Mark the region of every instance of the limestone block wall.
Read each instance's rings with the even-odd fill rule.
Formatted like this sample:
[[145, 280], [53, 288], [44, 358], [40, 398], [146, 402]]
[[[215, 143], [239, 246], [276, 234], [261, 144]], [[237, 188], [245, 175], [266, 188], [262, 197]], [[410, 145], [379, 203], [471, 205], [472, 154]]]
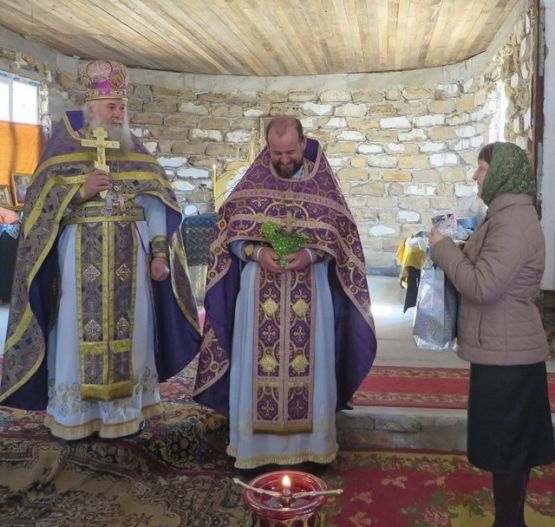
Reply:
[[[217, 77], [137, 70], [130, 70], [129, 111], [132, 129], [168, 171], [185, 212], [193, 214], [212, 210], [212, 166], [221, 174], [230, 163], [246, 158], [249, 140], [271, 116], [290, 113], [300, 118], [308, 134], [319, 139], [339, 179], [359, 228], [368, 266], [382, 270], [395, 268], [395, 250], [403, 239], [421, 230], [429, 230], [431, 216], [450, 210], [464, 217], [475, 198], [475, 187], [472, 178], [479, 149], [489, 141], [497, 139], [500, 109], [505, 109], [505, 138], [529, 149], [531, 145], [531, 99], [535, 33], [528, 2], [523, 2], [487, 52], [462, 64], [425, 71], [380, 74], [277, 78]], [[42, 80], [51, 103], [44, 121], [59, 119], [63, 110], [80, 106], [84, 95], [78, 81], [81, 62], [55, 54], [0, 29], [0, 69]], [[502, 80], [507, 101], [502, 104], [499, 89]]]

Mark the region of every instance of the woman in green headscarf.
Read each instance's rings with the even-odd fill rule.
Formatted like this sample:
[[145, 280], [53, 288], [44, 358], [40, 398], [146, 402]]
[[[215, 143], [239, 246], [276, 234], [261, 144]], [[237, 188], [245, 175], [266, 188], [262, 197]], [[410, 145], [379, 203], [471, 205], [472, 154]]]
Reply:
[[433, 228], [430, 234], [433, 261], [442, 269], [462, 295], [458, 319], [457, 352], [460, 357], [471, 362], [468, 413], [467, 455], [471, 464], [492, 473], [495, 514], [494, 527], [525, 527], [524, 506], [530, 468], [555, 461], [555, 449], [547, 386], [546, 361], [549, 351], [539, 311], [535, 303], [544, 269], [545, 243], [535, 206], [536, 180], [525, 152], [515, 144], [497, 142], [485, 146], [480, 152], [474, 178], [477, 182], [479, 195], [488, 206], [488, 216], [469, 239], [462, 251], [449, 239]]

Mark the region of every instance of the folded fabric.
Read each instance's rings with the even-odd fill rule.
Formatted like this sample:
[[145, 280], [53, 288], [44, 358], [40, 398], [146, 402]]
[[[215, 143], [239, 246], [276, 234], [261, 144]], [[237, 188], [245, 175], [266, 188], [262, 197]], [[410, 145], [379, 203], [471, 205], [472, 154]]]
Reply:
[[400, 242], [396, 254], [396, 259], [398, 264], [401, 268], [400, 273], [401, 283], [404, 288], [408, 287], [408, 280], [409, 274], [408, 269], [412, 267], [419, 270], [422, 262], [426, 256], [425, 251], [416, 246], [412, 246], [409, 242], [410, 237]]
[[306, 243], [310, 241], [310, 237], [305, 233], [301, 233], [289, 232], [279, 225], [273, 222], [267, 222], [262, 225], [261, 231], [262, 235], [267, 239], [273, 249], [279, 257], [277, 261], [279, 265], [285, 266], [290, 262], [283, 256], [296, 252], [302, 248]]

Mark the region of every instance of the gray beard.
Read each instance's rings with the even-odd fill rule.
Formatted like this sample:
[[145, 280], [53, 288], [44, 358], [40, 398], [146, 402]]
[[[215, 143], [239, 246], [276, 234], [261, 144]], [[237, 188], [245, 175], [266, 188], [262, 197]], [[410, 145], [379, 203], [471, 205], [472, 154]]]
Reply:
[[132, 135], [127, 120], [124, 121], [121, 126], [115, 126], [104, 123], [98, 118], [94, 118], [90, 120], [89, 125], [92, 129], [99, 127], [104, 128], [107, 132], [108, 136], [107, 137], [108, 140], [117, 141], [120, 143], [120, 148], [125, 154], [134, 150], [134, 145]]

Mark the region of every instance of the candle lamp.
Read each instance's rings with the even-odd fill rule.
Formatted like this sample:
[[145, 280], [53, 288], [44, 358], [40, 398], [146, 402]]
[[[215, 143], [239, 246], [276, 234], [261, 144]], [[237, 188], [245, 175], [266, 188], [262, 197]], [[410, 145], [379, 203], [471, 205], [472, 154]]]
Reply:
[[325, 505], [330, 494], [341, 494], [341, 490], [328, 490], [325, 482], [312, 474], [298, 471], [275, 471], [258, 476], [246, 484], [237, 479], [233, 480], [244, 487], [242, 498], [245, 505], [251, 512], [252, 527], [318, 527], [322, 525], [321, 521], [320, 509]]
[[212, 173], [213, 193], [213, 199], [215, 200], [217, 197], [217, 192], [216, 188], [217, 182], [217, 173], [216, 164], [213, 164], [212, 167]]

